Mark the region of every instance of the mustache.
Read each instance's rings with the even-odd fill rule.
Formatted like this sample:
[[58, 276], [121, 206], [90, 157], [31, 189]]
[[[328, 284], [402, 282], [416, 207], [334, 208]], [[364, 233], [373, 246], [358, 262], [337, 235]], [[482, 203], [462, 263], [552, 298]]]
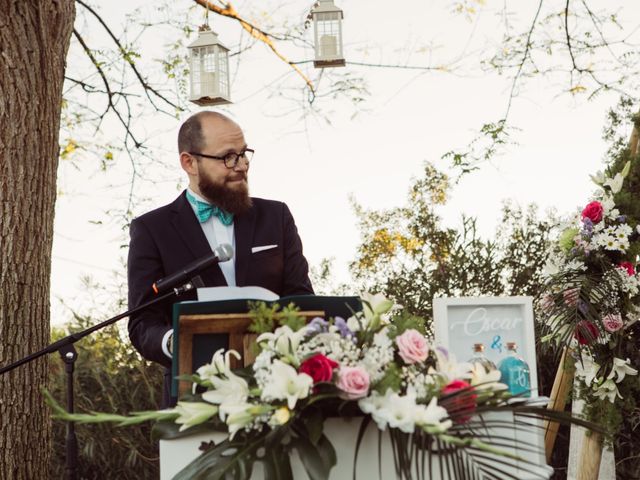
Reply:
[[239, 174], [232, 177], [228, 177], [224, 180], [227, 182], [231, 181], [235, 181], [242, 180], [247, 181], [248, 177], [249, 176], [245, 173], [239, 173]]

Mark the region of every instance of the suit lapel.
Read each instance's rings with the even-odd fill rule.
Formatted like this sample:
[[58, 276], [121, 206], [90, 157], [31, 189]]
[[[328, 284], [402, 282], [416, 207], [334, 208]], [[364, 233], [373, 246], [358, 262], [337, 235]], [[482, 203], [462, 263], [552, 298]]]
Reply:
[[251, 208], [246, 214], [235, 216], [234, 225], [234, 232], [236, 249], [235, 258], [236, 284], [239, 286], [244, 286], [250, 259], [256, 218], [255, 208]]
[[[187, 247], [193, 255], [194, 259], [198, 259], [212, 252], [211, 248], [197, 219], [190, 204], [186, 198], [185, 191], [181, 196], [173, 202], [171, 222]], [[216, 264], [206, 271], [202, 273], [203, 280], [207, 286], [212, 286], [227, 285], [226, 281], [219, 266]]]

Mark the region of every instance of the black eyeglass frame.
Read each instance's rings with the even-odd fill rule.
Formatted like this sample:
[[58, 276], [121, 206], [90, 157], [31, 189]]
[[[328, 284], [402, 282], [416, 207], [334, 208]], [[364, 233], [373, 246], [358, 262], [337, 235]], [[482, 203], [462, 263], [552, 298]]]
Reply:
[[[224, 156], [217, 156], [199, 153], [200, 152], [186, 152], [191, 155], [198, 156], [205, 158], [223, 161], [226, 168], [233, 169], [237, 167], [240, 157], [244, 158], [248, 166], [250, 165], [252, 156], [255, 154], [255, 150], [250, 148], [246, 148], [239, 154], [232, 152], [229, 153]], [[247, 158], [247, 152], [251, 153]]]

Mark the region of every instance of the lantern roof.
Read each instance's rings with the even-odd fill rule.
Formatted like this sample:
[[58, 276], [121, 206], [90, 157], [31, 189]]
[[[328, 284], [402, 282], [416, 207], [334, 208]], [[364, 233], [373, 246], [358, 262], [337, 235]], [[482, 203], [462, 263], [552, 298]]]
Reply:
[[312, 10], [312, 14], [323, 13], [330, 13], [334, 12], [339, 13], [343, 19], [343, 11], [334, 4], [333, 0], [319, 0], [319, 4]]
[[207, 46], [217, 45], [222, 48], [228, 51], [229, 49], [221, 43], [218, 39], [218, 35], [213, 31], [206, 25], [200, 27], [197, 39], [189, 45], [188, 44], [188, 48], [193, 48]]

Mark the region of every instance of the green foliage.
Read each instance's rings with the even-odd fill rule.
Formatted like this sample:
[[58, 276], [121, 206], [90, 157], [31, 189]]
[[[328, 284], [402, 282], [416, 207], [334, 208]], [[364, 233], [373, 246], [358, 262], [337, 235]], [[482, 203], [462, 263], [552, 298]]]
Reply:
[[550, 235], [555, 222], [552, 214], [546, 219], [539, 219], [534, 205], [525, 210], [504, 204], [500, 226], [493, 241], [480, 238], [473, 218], [463, 217], [461, 230], [444, 227], [436, 211], [437, 206], [445, 203], [450, 186], [447, 176], [428, 163], [423, 176], [411, 186], [408, 206], [384, 211], [367, 211], [355, 205], [362, 240], [357, 258], [351, 265], [352, 274], [363, 286], [364, 291], [381, 292], [403, 306], [408, 313], [428, 319], [427, 332], [431, 333], [432, 299], [438, 296], [491, 295], [535, 295], [538, 291], [542, 269], [546, 261]]
[[[637, 101], [624, 96], [615, 109], [610, 110], [608, 117], [609, 121], [605, 128], [603, 137], [611, 146], [608, 152], [609, 160], [607, 170], [610, 174], [621, 172], [627, 162], [631, 165], [630, 171], [624, 182], [622, 190], [615, 197], [616, 204], [619, 208], [622, 215], [627, 216], [627, 222], [634, 227], [640, 224], [640, 158], [629, 150], [629, 126], [635, 127], [637, 134], [640, 129], [640, 118]], [[616, 468], [618, 478], [640, 478], [640, 463], [638, 459], [638, 447], [640, 440], [640, 381], [619, 383], [621, 397], [619, 406], [623, 414], [609, 411], [592, 413], [602, 415], [603, 420], [619, 426], [618, 433], [614, 439], [614, 449], [617, 461]], [[640, 365], [640, 325], [636, 323], [626, 330], [625, 341], [621, 343], [621, 351], [616, 353], [619, 358], [629, 358], [632, 365]], [[640, 242], [634, 241], [628, 257], [637, 259], [640, 254]], [[594, 404], [587, 408], [597, 408]]]
[[260, 334], [274, 331], [276, 327], [276, 321], [281, 326], [288, 326], [295, 331], [303, 327], [306, 323], [304, 317], [299, 315], [300, 310], [294, 303], [290, 303], [281, 309], [279, 303], [272, 303], [268, 304], [259, 300], [258, 302], [249, 302], [249, 315], [252, 320], [252, 322], [248, 328], [249, 331], [256, 334]]
[[[75, 411], [80, 412], [92, 411], [125, 414], [134, 411], [158, 409], [162, 387], [163, 372], [161, 367], [142, 360], [124, 335], [114, 326], [95, 333], [76, 344], [78, 355], [75, 368]], [[158, 478], [158, 445], [151, 440], [151, 427], [149, 423], [127, 428], [116, 428], [111, 425], [76, 425], [79, 450], [79, 479], [112, 478], [137, 480]], [[53, 421], [53, 451], [50, 478], [64, 478], [66, 423]], [[51, 361], [52, 394], [62, 405], [66, 405], [66, 381], [63, 362], [59, 357]], [[53, 330], [52, 340], [56, 340], [68, 334], [95, 324], [95, 320], [77, 315], [68, 329]]]

